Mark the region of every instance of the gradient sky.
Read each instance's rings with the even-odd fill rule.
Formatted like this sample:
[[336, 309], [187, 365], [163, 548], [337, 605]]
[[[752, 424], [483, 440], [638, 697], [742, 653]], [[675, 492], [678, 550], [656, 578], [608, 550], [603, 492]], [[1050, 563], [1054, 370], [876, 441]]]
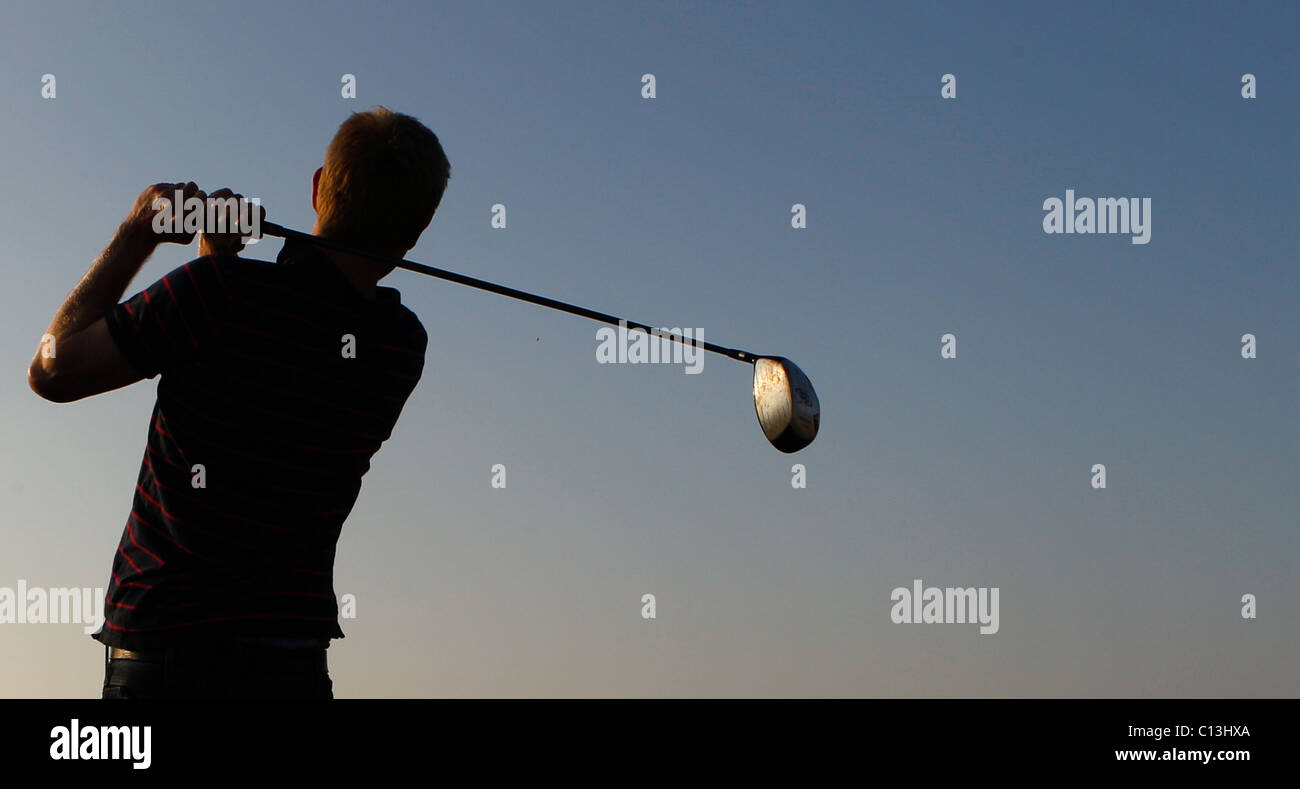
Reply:
[[[52, 315], [147, 184], [189, 180], [259, 196], [274, 222], [311, 229], [310, 178], [340, 121], [377, 103], [417, 116], [439, 134], [454, 169], [441, 209], [410, 258], [658, 325], [702, 327], [707, 341], [794, 358], [815, 383], [824, 409], [820, 438], [796, 457], [775, 452], [757, 429], [745, 366], [712, 356], [699, 376], [670, 365], [597, 365], [595, 323], [400, 271], [389, 277], [431, 335], [424, 377], [374, 464], [340, 542], [335, 590], [356, 595], [358, 614], [329, 652], [336, 696], [1297, 696], [1300, 385], [1296, 205], [1300, 11], [1292, 4], [717, 4], [403, 3], [39, 4], [0, 3], [0, 233], [6, 240], [0, 394], [5, 450], [0, 455], [0, 586], [104, 586], [130, 504], [157, 379], [67, 406], [31, 394], [22, 375]], [[98, 697], [104, 651], [75, 625], [0, 624], [0, 696]], [[981, 636], [975, 626], [892, 624], [890, 591], [919, 577], [928, 585], [1000, 587], [1000, 632]], [[1070, 188], [1081, 195], [1152, 197], [1152, 239], [1044, 234], [1042, 202]], [[128, 296], [197, 253], [168, 245], [145, 266]], [[957, 75], [958, 99], [939, 99], [941, 74]], [[958, 359], [940, 359], [939, 337], [956, 333]], [[1089, 488], [1092, 464], [1107, 464], [1108, 489]], [[507, 205], [508, 230], [490, 228], [490, 206]], [[357, 75], [358, 99], [340, 98], [341, 74]], [[808, 229], [790, 228], [791, 204], [807, 205]], [[1240, 336], [1257, 335], [1258, 359], [1241, 359]], [[793, 462], [807, 465], [808, 489], [790, 487]], [[640, 618], [642, 594], [657, 595], [657, 620]], [[268, 239], [245, 254], [272, 260], [280, 244]], [[640, 76], [657, 75], [657, 99], [642, 100]], [[1239, 96], [1245, 72], [1257, 75], [1258, 99]], [[40, 98], [42, 74], [57, 76], [57, 99]], [[1258, 619], [1240, 617], [1245, 593], [1258, 596]], [[507, 489], [489, 486], [494, 463], [507, 466]]]

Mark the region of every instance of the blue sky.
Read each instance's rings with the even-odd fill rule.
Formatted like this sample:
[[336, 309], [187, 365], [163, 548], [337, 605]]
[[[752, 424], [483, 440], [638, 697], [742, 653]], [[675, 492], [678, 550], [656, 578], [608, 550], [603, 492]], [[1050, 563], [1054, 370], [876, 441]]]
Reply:
[[[795, 457], [773, 451], [756, 427], [746, 367], [714, 356], [697, 376], [668, 365], [597, 365], [597, 324], [404, 272], [389, 277], [431, 334], [424, 378], [370, 472], [340, 543], [335, 589], [358, 600], [329, 656], [338, 696], [1297, 696], [1297, 368], [1297, 8], [1286, 4], [619, 4], [229, 3], [211, 7], [0, 4], [0, 234], [9, 239], [0, 392], [6, 450], [0, 456], [0, 586], [103, 586], [130, 504], [156, 381], [63, 407], [38, 400], [21, 376], [51, 316], [147, 184], [189, 180], [259, 196], [273, 222], [311, 229], [310, 177], [340, 121], [377, 103], [417, 116], [439, 134], [454, 169], [442, 207], [410, 258], [657, 325], [700, 327], [710, 342], [792, 357], [815, 382], [824, 412], [818, 441]], [[0, 696], [97, 696], [103, 654], [78, 626], [0, 624]], [[932, 585], [1000, 588], [1000, 632], [981, 636], [973, 626], [892, 624], [890, 592], [919, 578]], [[1152, 240], [1043, 233], [1043, 201], [1069, 189], [1080, 195], [1152, 198]], [[197, 252], [172, 246], [158, 252], [131, 287], [132, 294]], [[1241, 358], [1240, 336], [1255, 333], [1259, 358]], [[1089, 487], [1092, 464], [1107, 465], [1107, 489]], [[357, 100], [340, 97], [342, 74], [357, 75]], [[957, 99], [940, 99], [942, 74], [957, 76]], [[1241, 74], [1255, 74], [1259, 98], [1241, 98]], [[508, 228], [489, 227], [492, 204], [507, 206]], [[1241, 618], [1241, 595], [1257, 595], [1258, 618]], [[807, 229], [790, 227], [793, 203], [807, 205]], [[958, 358], [940, 359], [940, 336], [952, 332]], [[640, 618], [644, 593], [657, 595], [657, 619]], [[807, 489], [789, 485], [794, 462], [807, 466]], [[272, 260], [279, 244], [267, 240], [246, 254]], [[495, 463], [507, 466], [507, 489], [489, 486]], [[642, 74], [656, 75], [656, 99], [641, 98]], [[57, 98], [40, 97], [45, 73], [57, 77]]]

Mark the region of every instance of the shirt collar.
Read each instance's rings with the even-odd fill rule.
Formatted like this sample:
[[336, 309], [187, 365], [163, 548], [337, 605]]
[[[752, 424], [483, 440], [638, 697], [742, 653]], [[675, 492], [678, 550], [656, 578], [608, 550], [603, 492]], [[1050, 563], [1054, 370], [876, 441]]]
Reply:
[[285, 239], [283, 246], [276, 259], [277, 264], [287, 264], [304, 265], [329, 271], [350, 295], [360, 302], [389, 306], [399, 306], [401, 302], [399, 290], [376, 285], [376, 297], [373, 302], [363, 297], [344, 273], [322, 249], [314, 245], [297, 239]]

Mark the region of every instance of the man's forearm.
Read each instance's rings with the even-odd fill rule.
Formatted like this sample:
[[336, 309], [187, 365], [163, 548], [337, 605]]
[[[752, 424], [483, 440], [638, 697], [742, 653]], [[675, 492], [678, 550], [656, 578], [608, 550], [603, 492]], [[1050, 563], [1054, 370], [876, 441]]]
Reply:
[[158, 245], [158, 236], [147, 229], [141, 229], [138, 224], [124, 223], [118, 229], [111, 241], [57, 311], [47, 331], [57, 341], [81, 330], [101, 317], [118, 303], [132, 280]]
[[55, 314], [28, 369], [28, 385], [41, 397], [56, 402], [67, 402], [125, 386], [143, 378], [145, 373], [132, 365], [117, 346], [105, 316], [116, 306], [134, 277], [159, 244], [166, 242], [189, 244], [196, 233], [166, 229], [164, 224], [155, 222], [176, 192], [182, 192], [178, 207], [191, 197], [203, 200], [205, 196], [192, 181], [186, 184], [156, 183], [143, 191], [110, 242]]

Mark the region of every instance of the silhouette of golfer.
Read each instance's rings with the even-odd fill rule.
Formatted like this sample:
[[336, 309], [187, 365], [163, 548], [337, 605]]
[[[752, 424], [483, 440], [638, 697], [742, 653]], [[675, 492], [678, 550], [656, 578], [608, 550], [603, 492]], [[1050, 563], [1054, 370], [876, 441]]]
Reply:
[[[243, 246], [239, 233], [202, 233], [198, 258], [172, 271], [126, 302], [117, 303], [147, 258], [161, 242], [189, 244], [194, 236], [153, 221], [164, 205], [155, 198], [209, 198], [193, 184], [156, 184], [143, 192], [112, 240], [56, 313], [29, 369], [29, 386], [47, 401], [68, 402], [160, 376], [130, 514], [114, 557], [102, 628], [93, 636], [106, 647], [103, 698], [333, 698], [325, 653], [331, 639], [342, 637], [332, 576], [336, 543], [372, 457], [391, 432], [421, 374], [428, 335], [396, 290], [376, 285], [393, 267], [301, 242], [287, 242], [275, 263], [237, 257]], [[349, 117], [339, 128], [312, 180], [315, 234], [383, 257], [402, 258], [433, 219], [451, 170], [436, 134], [411, 117], [381, 107]], [[210, 197], [239, 198], [226, 188]]]

